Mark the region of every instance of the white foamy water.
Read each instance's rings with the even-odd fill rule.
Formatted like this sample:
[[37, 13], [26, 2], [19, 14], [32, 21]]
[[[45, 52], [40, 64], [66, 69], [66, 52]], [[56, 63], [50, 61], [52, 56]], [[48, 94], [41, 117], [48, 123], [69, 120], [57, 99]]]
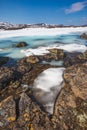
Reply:
[[46, 28], [29, 28], [17, 30], [9, 30], [5, 31], [7, 30], [3, 31], [0, 31], [0, 38], [16, 37], [19, 36], [51, 36], [64, 34], [77, 33], [87, 32], [87, 27], [76, 27], [78, 28], [71, 27], [68, 27], [64, 28], [50, 28], [52, 29]]
[[64, 51], [71, 52], [83, 52], [87, 50], [87, 46], [79, 44], [67, 44], [63, 45], [54, 45], [43, 47], [39, 47], [34, 49], [20, 50], [22, 51], [20, 52], [25, 54], [25, 56], [38, 55], [44, 55], [50, 53], [48, 50], [49, 49], [57, 48], [58, 49], [63, 49]]
[[63, 73], [65, 68], [61, 67], [62, 68], [50, 68], [44, 71], [40, 74], [38, 76], [35, 80], [33, 86], [33, 91], [34, 95], [38, 101], [39, 102], [42, 104], [48, 113], [53, 114], [53, 109], [55, 100], [58, 94], [63, 86]]
[[0, 49], [0, 51], [3, 51], [3, 49]]

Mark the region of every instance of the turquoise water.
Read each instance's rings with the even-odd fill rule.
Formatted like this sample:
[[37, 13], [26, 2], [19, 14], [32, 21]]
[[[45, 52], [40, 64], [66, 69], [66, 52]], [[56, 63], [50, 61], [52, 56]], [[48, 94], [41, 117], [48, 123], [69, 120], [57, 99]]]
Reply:
[[[70, 35], [66, 35], [50, 36], [37, 36], [27, 37], [29, 36], [25, 37], [16, 37], [0, 39], [0, 49], [2, 49], [2, 51], [0, 51], [0, 56], [6, 56], [10, 57], [14, 59], [17, 59], [25, 57], [24, 53], [21, 52], [21, 50], [25, 50], [31, 48], [37, 48], [43, 46], [47, 46], [56, 44], [60, 45], [60, 44], [64, 45], [62, 44], [79, 44], [86, 45], [87, 47], [87, 41], [80, 38], [79, 34], [77, 35], [78, 34], [74, 34]], [[27, 47], [19, 48], [14, 47], [14, 45], [22, 41], [27, 42], [28, 46]]]
[[49, 64], [55, 66], [59, 66], [59, 67], [63, 66], [63, 61], [62, 60], [56, 61], [53, 60], [48, 62], [46, 61], [42, 61], [41, 65], [42, 64]]

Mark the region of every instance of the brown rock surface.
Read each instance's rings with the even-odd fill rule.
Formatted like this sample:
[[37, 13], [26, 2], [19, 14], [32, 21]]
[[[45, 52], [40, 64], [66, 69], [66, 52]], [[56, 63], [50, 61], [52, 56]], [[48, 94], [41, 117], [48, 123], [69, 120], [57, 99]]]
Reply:
[[54, 48], [55, 49], [49, 49], [49, 52], [53, 55], [57, 56], [58, 59], [63, 59], [65, 54], [64, 55], [64, 51], [62, 49], [58, 49]]
[[19, 107], [20, 117], [19, 116], [18, 122], [22, 128], [23, 124], [24, 125], [28, 126], [30, 129], [35, 130], [40, 130], [38, 129], [42, 130], [46, 130], [44, 129], [49, 130], [53, 130], [52, 127], [51, 123], [49, 119], [46, 114], [46, 113], [43, 112], [38, 105], [34, 102], [33, 102], [24, 92], [21, 96], [19, 103]]
[[10, 124], [8, 123], [10, 123], [16, 120], [16, 108], [15, 103], [12, 96], [9, 97], [3, 101], [1, 102], [0, 103], [0, 127], [6, 126]]
[[[5, 122], [3, 122], [4, 127], [1, 126], [1, 129], [3, 130], [7, 129], [5, 130], [54, 130], [53, 126], [52, 126], [51, 122], [45, 112], [44, 113], [36, 103], [35, 101], [34, 101], [28, 96], [24, 93], [23, 92], [20, 96], [20, 99], [15, 101], [16, 105], [16, 108], [14, 108], [14, 100], [13, 102], [12, 97], [8, 98], [3, 101], [2, 100], [1, 107], [3, 102], [3, 111], [5, 112], [4, 115], [4, 117], [6, 112], [8, 112], [8, 114], [9, 114], [11, 115], [7, 117], [6, 115], [7, 118], [5, 118]], [[1, 118], [0, 125], [2, 125], [2, 124], [1, 120], [2, 121], [3, 117], [1, 115], [0, 120]], [[4, 105], [5, 107], [7, 103], [7, 109], [8, 110], [4, 109]], [[15, 117], [14, 111], [16, 111], [16, 115]], [[12, 100], [13, 104], [9, 103], [12, 102], [9, 100]], [[10, 109], [11, 106], [11, 111]]]
[[39, 58], [35, 56], [30, 56], [26, 58], [26, 62], [33, 63], [31, 64], [38, 63], [39, 62]]
[[55, 126], [61, 130], [86, 130], [87, 128], [87, 63], [83, 63], [85, 64], [80, 64], [74, 65], [70, 67], [69, 67], [65, 70], [64, 77], [66, 83], [65, 87], [61, 90], [61, 92], [56, 101], [55, 106], [54, 115], [52, 121], [54, 122]]
[[83, 60], [87, 61], [87, 49], [83, 54], [79, 54], [78, 57], [78, 58], [80, 61]]

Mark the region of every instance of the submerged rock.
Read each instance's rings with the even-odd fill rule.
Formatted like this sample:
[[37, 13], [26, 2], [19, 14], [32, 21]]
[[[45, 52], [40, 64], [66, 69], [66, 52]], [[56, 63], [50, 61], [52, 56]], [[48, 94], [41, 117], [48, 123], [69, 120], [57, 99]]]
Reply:
[[20, 48], [20, 47], [24, 47], [28, 45], [26, 42], [20, 42], [16, 44], [15, 47]]
[[66, 85], [65, 86], [62, 90], [56, 101], [55, 106], [53, 119], [52, 120], [56, 126], [56, 128], [59, 128], [61, 130], [86, 130], [87, 128], [87, 81], [87, 63], [83, 63], [85, 64], [80, 64], [74, 65], [70, 67], [69, 67], [65, 70], [64, 77]]
[[0, 57], [0, 67], [8, 62], [10, 58], [8, 57]]
[[80, 35], [80, 38], [85, 39], [87, 40], [87, 34], [85, 33], [84, 33]]

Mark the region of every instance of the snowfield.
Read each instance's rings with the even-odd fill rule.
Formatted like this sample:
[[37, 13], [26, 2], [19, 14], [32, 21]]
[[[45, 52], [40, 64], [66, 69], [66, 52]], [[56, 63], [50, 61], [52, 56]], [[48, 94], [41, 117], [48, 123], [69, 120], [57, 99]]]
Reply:
[[58, 35], [65, 34], [76, 33], [87, 32], [87, 27], [75, 27], [77, 28], [71, 27], [67, 27], [65, 28], [50, 28], [52, 29], [46, 28], [29, 28], [17, 30], [11, 30], [7, 31], [9, 30], [1, 31], [0, 32], [0, 38], [16, 37], [19, 36], [49, 36]]

